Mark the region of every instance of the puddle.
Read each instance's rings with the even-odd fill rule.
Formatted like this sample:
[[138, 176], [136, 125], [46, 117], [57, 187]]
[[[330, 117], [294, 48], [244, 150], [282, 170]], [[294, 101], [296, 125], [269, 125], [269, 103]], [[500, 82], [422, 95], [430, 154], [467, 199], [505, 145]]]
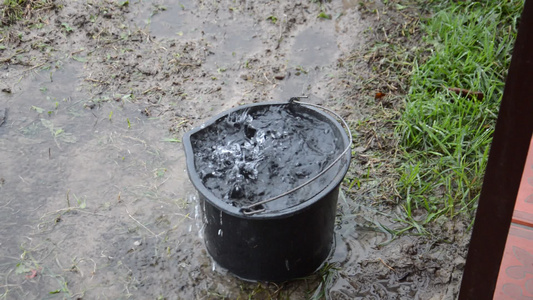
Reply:
[[133, 5], [132, 20], [139, 28], [143, 28], [149, 31], [150, 35], [157, 39], [194, 38], [201, 38], [201, 31], [198, 25], [198, 21], [191, 11], [196, 7], [192, 1], [171, 1], [143, 0], [141, 6]]
[[292, 49], [292, 54], [289, 60], [289, 66], [295, 68], [300, 66], [303, 70], [323, 67], [331, 65], [338, 57], [340, 53], [336, 43], [336, 39], [334, 30], [334, 26], [330, 23], [317, 23], [312, 26], [305, 29], [303, 31], [296, 35]]
[[341, 53], [337, 45], [337, 35], [335, 31], [335, 24], [330, 22], [316, 22], [312, 25], [304, 29], [295, 36], [288, 61], [289, 78], [278, 88], [282, 99], [287, 99], [293, 96], [302, 95], [308, 95], [312, 91], [319, 96], [325, 96], [317, 90], [326, 83], [328, 72], [332, 72], [332, 68]]
[[[296, 95], [311, 94], [324, 98], [336, 93], [328, 88], [329, 80], [340, 73], [336, 59], [355, 49], [366, 23], [362, 22], [352, 0], [330, 3], [333, 20], [316, 19], [321, 8], [315, 3], [279, 3], [175, 1], [129, 1], [127, 9], [105, 0], [89, 6], [74, 0], [63, 4], [69, 9], [54, 11], [49, 23], [40, 24], [58, 56], [45, 55], [24, 39], [19, 42], [27, 49], [19, 55], [31, 64], [33, 55], [44, 61], [43, 65], [6, 65], [4, 76], [13, 93], [0, 92], [0, 109], [8, 108], [7, 120], [0, 127], [0, 257], [0, 292], [19, 299], [66, 298], [147, 298], [189, 299], [238, 298], [305, 298], [326, 291], [332, 299], [360, 299], [414, 299], [430, 277], [415, 264], [441, 262], [436, 259], [417, 260], [420, 255], [440, 255], [407, 240], [393, 241], [385, 253], [377, 249], [391, 238], [361, 216], [374, 215], [353, 204], [342, 208], [338, 216], [336, 250], [323, 269], [327, 273], [278, 285], [243, 282], [217, 266], [206, 253], [196, 192], [188, 180], [180, 132], [171, 134], [168, 128], [179, 119], [188, 124], [199, 124], [213, 115], [238, 104], [273, 100], [282, 101]], [[69, 21], [74, 30], [68, 35], [53, 25]], [[77, 57], [71, 49], [91, 49], [90, 55]], [[27, 36], [28, 40], [43, 36], [38, 32]], [[407, 275], [400, 272], [410, 268], [414, 270]], [[52, 64], [52, 69], [35, 71]], [[149, 107], [151, 113], [140, 113]], [[311, 97], [310, 102], [321, 102]]]
[[[161, 232], [173, 231], [176, 236], [184, 235], [191, 236], [199, 243], [195, 221], [190, 215], [194, 206], [193, 190], [184, 171], [184, 154], [179, 143], [163, 141], [169, 137], [165, 122], [143, 116], [137, 106], [127, 102], [108, 103], [93, 109], [86, 108], [87, 96], [79, 92], [81, 65], [65, 65], [53, 72], [43, 71], [21, 82], [21, 92], [13, 94], [5, 103], [9, 116], [0, 129], [0, 175], [2, 179], [0, 215], [2, 236], [0, 264], [1, 274], [7, 274], [16, 265], [14, 272], [2, 279], [20, 288], [13, 289], [14, 294], [28, 298], [42, 298], [52, 291], [72, 296], [93, 284], [103, 284], [108, 272], [115, 273], [116, 265], [109, 267], [109, 259], [128, 247], [135, 247], [137, 241], [153, 240], [159, 242]], [[41, 279], [37, 281], [24, 277], [33, 272], [39, 273]], [[71, 270], [71, 278], [64, 278], [63, 269]], [[118, 291], [113, 289], [104, 295], [109, 296]], [[65, 290], [67, 281], [73, 290]]]
[[[170, 138], [165, 122], [142, 115], [137, 105], [124, 100], [103, 102], [90, 109], [83, 104], [92, 103], [79, 89], [83, 79], [81, 65], [74, 63], [53, 71], [51, 81], [49, 71], [42, 71], [21, 81], [18, 92], [7, 98], [8, 118], [0, 128], [1, 178], [0, 234], [4, 237], [1, 243], [0, 280], [9, 286], [9, 295], [18, 298], [45, 298], [51, 295], [60, 297], [117, 298], [133, 296], [147, 299], [155, 296], [195, 298], [199, 295], [233, 295], [250, 294], [257, 284], [247, 283], [248, 289], [240, 290], [244, 283], [215, 264], [205, 250], [196, 193], [185, 174], [185, 159], [181, 144], [165, 141]], [[336, 248], [328, 263], [343, 267], [328, 285], [329, 295], [355, 296], [379, 294], [379, 287], [387, 287], [387, 293], [392, 293], [390, 284], [384, 279], [367, 289], [354, 288], [348, 279], [363, 272], [358, 261], [374, 252], [372, 247], [389, 239], [385, 234], [353, 226], [348, 214], [337, 228]], [[300, 280], [291, 283], [302, 297], [308, 292]], [[412, 296], [413, 287], [406, 284], [392, 285], [394, 291], [403, 289]]]
[[213, 51], [208, 57], [206, 61], [206, 68], [211, 71], [215, 71], [220, 74], [243, 63], [245, 58], [250, 52], [258, 50], [261, 43], [257, 35], [258, 29], [255, 29], [254, 26], [244, 26], [247, 22], [239, 21], [218, 25], [212, 24], [204, 29], [207, 35], [213, 38], [211, 42], [216, 50], [211, 50]]

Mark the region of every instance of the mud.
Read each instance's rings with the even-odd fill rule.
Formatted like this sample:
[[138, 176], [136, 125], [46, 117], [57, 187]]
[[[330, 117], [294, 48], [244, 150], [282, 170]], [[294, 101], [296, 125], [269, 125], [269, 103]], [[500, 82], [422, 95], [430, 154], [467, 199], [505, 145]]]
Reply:
[[[339, 202], [335, 252], [317, 275], [279, 285], [243, 282], [216, 266], [205, 251], [195, 190], [187, 179], [181, 137], [184, 132], [222, 111], [240, 104], [286, 99], [305, 94], [312, 103], [327, 105], [355, 124], [371, 118], [369, 106], [377, 106], [360, 87], [374, 74], [361, 50], [374, 43], [375, 32], [399, 29], [402, 24], [382, 24], [402, 19], [403, 15], [376, 1], [377, 11], [389, 13], [387, 18], [371, 16], [358, 1], [319, 2], [191, 1], [51, 1], [54, 8], [31, 11], [27, 18], [0, 31], [0, 147], [0, 299], [98, 298], [218, 299], [254, 298], [405, 299], [452, 299], [457, 294], [469, 237], [467, 222], [438, 219], [435, 225], [443, 229], [440, 237], [404, 235], [396, 239], [389, 228], [401, 228], [396, 216], [401, 207], [379, 192], [383, 184], [395, 178], [368, 180], [359, 189], [349, 190]], [[351, 171], [358, 174], [374, 168], [368, 151], [387, 142], [382, 136], [364, 142], [366, 132], [354, 132], [366, 145], [356, 145]]]
[[[343, 152], [344, 147], [338, 128], [313, 114], [296, 104], [282, 106], [276, 105], [240, 110], [221, 118], [198, 133], [191, 136], [195, 160], [195, 169], [203, 183], [217, 198], [237, 207], [253, 204], [279, 195], [293, 189], [315, 177], [327, 167]], [[336, 175], [332, 172], [326, 172], [320, 180], [316, 180], [307, 192], [317, 194], [327, 186]], [[278, 209], [285, 208], [308, 200], [294, 195], [299, 194], [297, 190], [285, 199], [276, 201]]]

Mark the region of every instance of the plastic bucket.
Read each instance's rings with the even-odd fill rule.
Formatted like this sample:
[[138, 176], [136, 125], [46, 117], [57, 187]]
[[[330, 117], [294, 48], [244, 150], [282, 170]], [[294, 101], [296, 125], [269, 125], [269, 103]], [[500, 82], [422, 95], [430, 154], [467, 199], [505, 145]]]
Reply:
[[[188, 173], [191, 181], [199, 194], [200, 205], [203, 216], [205, 245], [209, 253], [218, 264], [242, 279], [280, 282], [309, 275], [316, 271], [325, 261], [332, 250], [337, 201], [340, 184], [348, 169], [351, 156], [350, 150], [351, 138], [331, 115], [308, 104], [282, 103], [264, 103], [241, 106], [225, 112], [185, 134], [183, 140], [186, 156]], [[331, 126], [332, 130], [329, 134], [333, 134], [342, 152], [329, 170], [323, 172], [322, 176], [306, 185], [310, 187], [317, 184], [321, 186], [310, 189], [314, 194], [310, 195], [302, 188], [297, 191], [290, 191], [286, 197], [304, 197], [294, 205], [274, 209], [269, 207], [269, 203], [247, 208], [232, 205], [216, 196], [203, 183], [195, 164], [195, 144], [202, 143], [203, 132], [208, 130], [233, 113], [246, 110], [251, 111], [264, 109], [270, 106], [290, 106], [290, 108], [315, 117]]]

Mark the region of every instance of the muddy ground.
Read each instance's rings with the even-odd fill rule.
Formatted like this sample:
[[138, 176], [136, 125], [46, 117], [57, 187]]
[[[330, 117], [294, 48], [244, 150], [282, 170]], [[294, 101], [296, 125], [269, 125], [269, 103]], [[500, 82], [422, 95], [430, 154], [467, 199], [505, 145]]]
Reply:
[[[402, 43], [415, 53], [421, 43], [417, 16], [426, 13], [403, 2], [384, 4], [378, 1], [201, 1], [197, 0], [57, 1], [36, 9], [26, 10], [24, 19], [3, 28], [0, 37], [0, 281], [0, 299], [68, 298], [82, 299], [245, 299], [308, 299], [452, 299], [457, 295], [469, 238], [468, 223], [444, 218], [435, 221], [441, 234], [423, 236], [406, 234], [395, 238], [389, 229], [401, 229], [399, 198], [394, 191], [395, 144], [391, 125], [373, 121], [373, 114], [397, 116], [408, 81], [388, 71], [395, 65], [382, 49]], [[340, 113], [354, 128], [354, 151], [349, 176], [365, 178], [355, 186], [344, 185], [336, 222], [336, 249], [318, 274], [282, 284], [243, 282], [215, 265], [204, 249], [196, 191], [187, 178], [181, 135], [214, 115], [239, 104], [268, 101], [283, 101], [306, 94], [306, 101], [326, 106]], [[390, 152], [389, 161], [377, 159], [376, 151]], [[375, 98], [375, 92], [387, 93], [386, 97]]]

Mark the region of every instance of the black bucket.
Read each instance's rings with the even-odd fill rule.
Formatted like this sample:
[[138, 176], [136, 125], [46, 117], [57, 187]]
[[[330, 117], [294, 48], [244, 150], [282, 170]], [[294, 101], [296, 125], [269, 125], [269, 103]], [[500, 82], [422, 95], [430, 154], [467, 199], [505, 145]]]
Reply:
[[[316, 271], [324, 262], [332, 250], [335, 218], [339, 187], [348, 169], [351, 156], [350, 150], [351, 137], [334, 118], [315, 105], [296, 102], [288, 103], [269, 103], [245, 105], [225, 112], [215, 117], [201, 126], [186, 133], [183, 139], [189, 176], [198, 193], [203, 216], [205, 245], [209, 253], [218, 264], [242, 279], [279, 282], [309, 275]], [[207, 131], [211, 130], [232, 114], [243, 112], [256, 112], [273, 107], [292, 110], [298, 114], [310, 116], [328, 124], [332, 129], [328, 134], [332, 135], [335, 145], [338, 149], [335, 160], [329, 162], [318, 175], [290, 190], [274, 191], [279, 196], [239, 206], [215, 194], [207, 188], [201, 178], [195, 162], [195, 149], [205, 141]], [[279, 201], [284, 202], [285, 206], [274, 205]], [[347, 128], [346, 123], [335, 114]]]

